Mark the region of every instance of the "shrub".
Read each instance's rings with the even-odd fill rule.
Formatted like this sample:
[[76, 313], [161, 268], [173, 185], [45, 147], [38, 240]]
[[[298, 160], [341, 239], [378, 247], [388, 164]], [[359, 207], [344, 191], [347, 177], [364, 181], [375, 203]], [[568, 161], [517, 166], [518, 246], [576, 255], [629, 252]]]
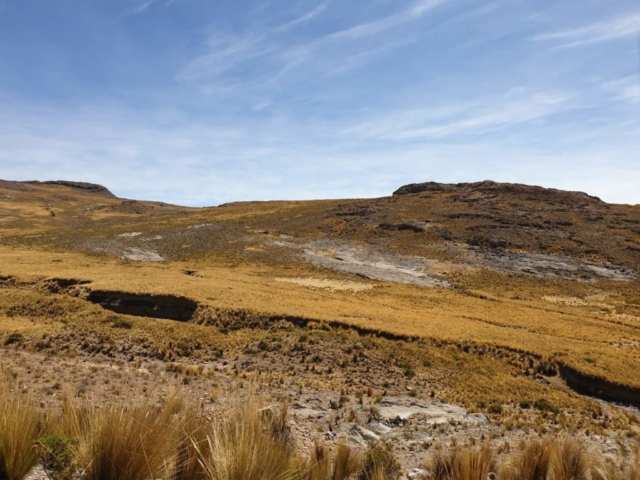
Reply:
[[117, 318], [112, 321], [112, 328], [129, 329], [133, 328], [132, 327], [132, 323], [129, 321], [121, 318]]
[[548, 400], [544, 398], [539, 398], [541, 399], [536, 400], [534, 404], [534, 407], [539, 410], [545, 412], [550, 412], [554, 414], [555, 414], [559, 413], [559, 409], [552, 403]]
[[47, 475], [51, 480], [69, 480], [73, 478], [75, 472], [74, 457], [73, 452], [77, 444], [77, 440], [61, 435], [52, 434], [41, 438], [38, 440], [36, 448], [39, 460]]
[[24, 337], [21, 333], [17, 332], [12, 332], [14, 333], [9, 334], [5, 340], [3, 345], [7, 346], [18, 343], [22, 343], [24, 341]]

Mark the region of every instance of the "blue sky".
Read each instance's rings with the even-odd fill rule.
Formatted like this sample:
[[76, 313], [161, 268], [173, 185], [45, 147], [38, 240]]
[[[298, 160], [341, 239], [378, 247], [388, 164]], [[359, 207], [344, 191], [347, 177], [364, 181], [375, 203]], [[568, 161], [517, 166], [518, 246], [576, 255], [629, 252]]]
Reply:
[[490, 179], [585, 191], [611, 202], [640, 204], [640, 4], [635, 0], [261, 0], [0, 0], [0, 179], [69, 179], [102, 183], [121, 196], [200, 206], [238, 200], [380, 197], [407, 183], [427, 181], [458, 182]]

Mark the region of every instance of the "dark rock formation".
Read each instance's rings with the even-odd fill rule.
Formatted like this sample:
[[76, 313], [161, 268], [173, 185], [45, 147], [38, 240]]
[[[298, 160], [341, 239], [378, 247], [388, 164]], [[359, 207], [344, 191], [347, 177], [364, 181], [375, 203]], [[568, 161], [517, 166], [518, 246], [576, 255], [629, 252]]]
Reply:
[[92, 193], [107, 195], [111, 197], [115, 197], [107, 188], [101, 185], [83, 182], [79, 182], [58, 180], [59, 181], [51, 181], [37, 182], [39, 181], [25, 182], [26, 183], [35, 184], [54, 185], [58, 185], [70, 188], [77, 189], [87, 192]]
[[418, 183], [406, 185], [401, 187], [392, 194], [395, 196], [422, 193], [423, 192], [443, 192], [461, 194], [463, 197], [473, 193], [482, 193], [488, 195], [508, 194], [518, 196], [526, 196], [528, 200], [558, 201], [563, 202], [571, 201], [591, 204], [593, 203], [604, 204], [599, 198], [582, 192], [573, 192], [522, 184], [502, 183], [487, 180], [487, 181], [468, 183], [448, 184], [433, 182]]

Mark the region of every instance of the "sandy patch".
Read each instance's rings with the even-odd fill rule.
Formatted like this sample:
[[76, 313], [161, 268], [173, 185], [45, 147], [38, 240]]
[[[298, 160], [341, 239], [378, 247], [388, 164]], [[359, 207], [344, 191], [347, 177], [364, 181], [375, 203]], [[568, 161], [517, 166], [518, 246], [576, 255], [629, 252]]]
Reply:
[[117, 236], [119, 237], [130, 238], [142, 235], [142, 232], [128, 232], [130, 233], [124, 233]]
[[308, 278], [296, 277], [292, 278], [284, 277], [274, 277], [275, 281], [290, 283], [310, 288], [326, 289], [331, 290], [348, 290], [356, 292], [361, 291], [373, 289], [373, 285], [343, 280], [334, 280], [318, 278]]

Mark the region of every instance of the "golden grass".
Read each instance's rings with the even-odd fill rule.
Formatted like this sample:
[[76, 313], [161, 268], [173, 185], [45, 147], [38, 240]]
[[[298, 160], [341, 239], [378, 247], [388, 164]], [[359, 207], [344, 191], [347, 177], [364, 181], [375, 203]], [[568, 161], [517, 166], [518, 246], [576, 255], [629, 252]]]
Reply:
[[[388, 443], [371, 443], [364, 454], [341, 443], [332, 450], [318, 443], [308, 458], [304, 459], [289, 441], [286, 402], [278, 408], [263, 408], [264, 403], [254, 395], [211, 418], [198, 407], [187, 405], [181, 396], [175, 394], [159, 405], [147, 402], [107, 404], [98, 408], [95, 404], [65, 402], [59, 419], [41, 423], [37, 411], [20, 393], [4, 388], [0, 394], [0, 478], [22, 480], [37, 461], [34, 446], [38, 437], [65, 431], [71, 432], [69, 444], [73, 458], [66, 464], [87, 480], [168, 478], [178, 480], [398, 480], [401, 470]], [[640, 477], [640, 457], [604, 459], [574, 438], [566, 436], [560, 438], [532, 440], [518, 453], [504, 452], [488, 445], [435, 451], [426, 466], [433, 480], [486, 480], [491, 472], [496, 472], [501, 480], [636, 480]]]
[[583, 443], [569, 436], [558, 438], [549, 438], [542, 440], [531, 440], [520, 453], [513, 455], [502, 464], [500, 470], [500, 478], [507, 480], [594, 480], [608, 478], [612, 473], [616, 476], [626, 470], [624, 466], [612, 465], [604, 461], [595, 453], [587, 449]]
[[503, 467], [502, 477], [506, 480], [546, 480], [547, 475], [550, 470], [552, 460], [553, 452], [555, 446], [553, 442], [549, 440], [542, 441], [538, 440], [532, 440], [520, 453], [513, 456], [511, 463]]
[[34, 406], [23, 396], [10, 390], [10, 381], [5, 378], [4, 373], [0, 371], [0, 478], [8, 480], [20, 480], [24, 478], [37, 462], [37, 457], [35, 449], [35, 443], [41, 430], [40, 416]]
[[88, 480], [117, 480], [125, 478], [132, 480], [144, 480], [150, 478], [158, 478], [163, 473], [166, 460], [170, 457], [172, 450], [172, 435], [169, 431], [172, 427], [164, 409], [143, 405], [132, 407], [121, 405], [110, 405], [93, 413], [87, 432], [78, 432], [78, 436], [81, 440], [78, 446], [78, 461], [83, 467], [82, 476]]
[[[216, 266], [211, 260], [195, 265], [185, 261], [149, 265], [92, 257], [74, 253], [61, 253], [0, 247], [1, 274], [15, 276], [26, 281], [42, 278], [77, 278], [92, 281], [90, 288], [133, 292], [182, 295], [196, 300], [205, 308], [245, 310], [267, 315], [297, 316], [331, 322], [336, 321], [383, 332], [437, 339], [452, 342], [468, 342], [509, 347], [562, 361], [585, 373], [603, 377], [618, 383], [640, 387], [636, 373], [640, 365], [637, 349], [624, 347], [638, 340], [640, 326], [630, 323], [613, 324], [610, 315], [587, 307], [574, 307], [551, 303], [541, 299], [544, 295], [562, 292], [566, 285], [561, 282], [542, 285], [519, 283], [514, 280], [507, 284], [498, 274], [481, 273], [487, 280], [486, 287], [475, 296], [470, 296], [467, 290], [428, 289], [404, 285], [387, 284], [371, 290], [359, 292], [316, 290], [272, 280], [272, 276], [288, 275], [317, 277], [318, 273], [310, 266], [296, 264], [293, 272], [289, 267], [245, 264], [234, 268]], [[612, 292], [611, 305], [624, 303], [620, 295], [633, 295], [637, 287], [601, 284], [598, 289]], [[587, 292], [594, 287], [579, 285], [571, 289]], [[197, 270], [198, 276], [184, 275], [184, 270]], [[514, 300], [511, 296], [518, 296], [526, 300]]]
[[277, 418], [263, 415], [255, 399], [251, 399], [236, 408], [213, 426], [207, 436], [206, 445], [198, 447], [203, 468], [208, 478], [212, 480], [261, 480], [269, 478], [276, 480], [295, 479], [295, 459], [293, 449], [289, 447]]
[[496, 465], [495, 458], [495, 452], [486, 444], [479, 447], [473, 447], [462, 449], [458, 448], [454, 448], [448, 451], [436, 451], [431, 457], [427, 468], [431, 472], [433, 480], [486, 480], [490, 472], [494, 471]]

